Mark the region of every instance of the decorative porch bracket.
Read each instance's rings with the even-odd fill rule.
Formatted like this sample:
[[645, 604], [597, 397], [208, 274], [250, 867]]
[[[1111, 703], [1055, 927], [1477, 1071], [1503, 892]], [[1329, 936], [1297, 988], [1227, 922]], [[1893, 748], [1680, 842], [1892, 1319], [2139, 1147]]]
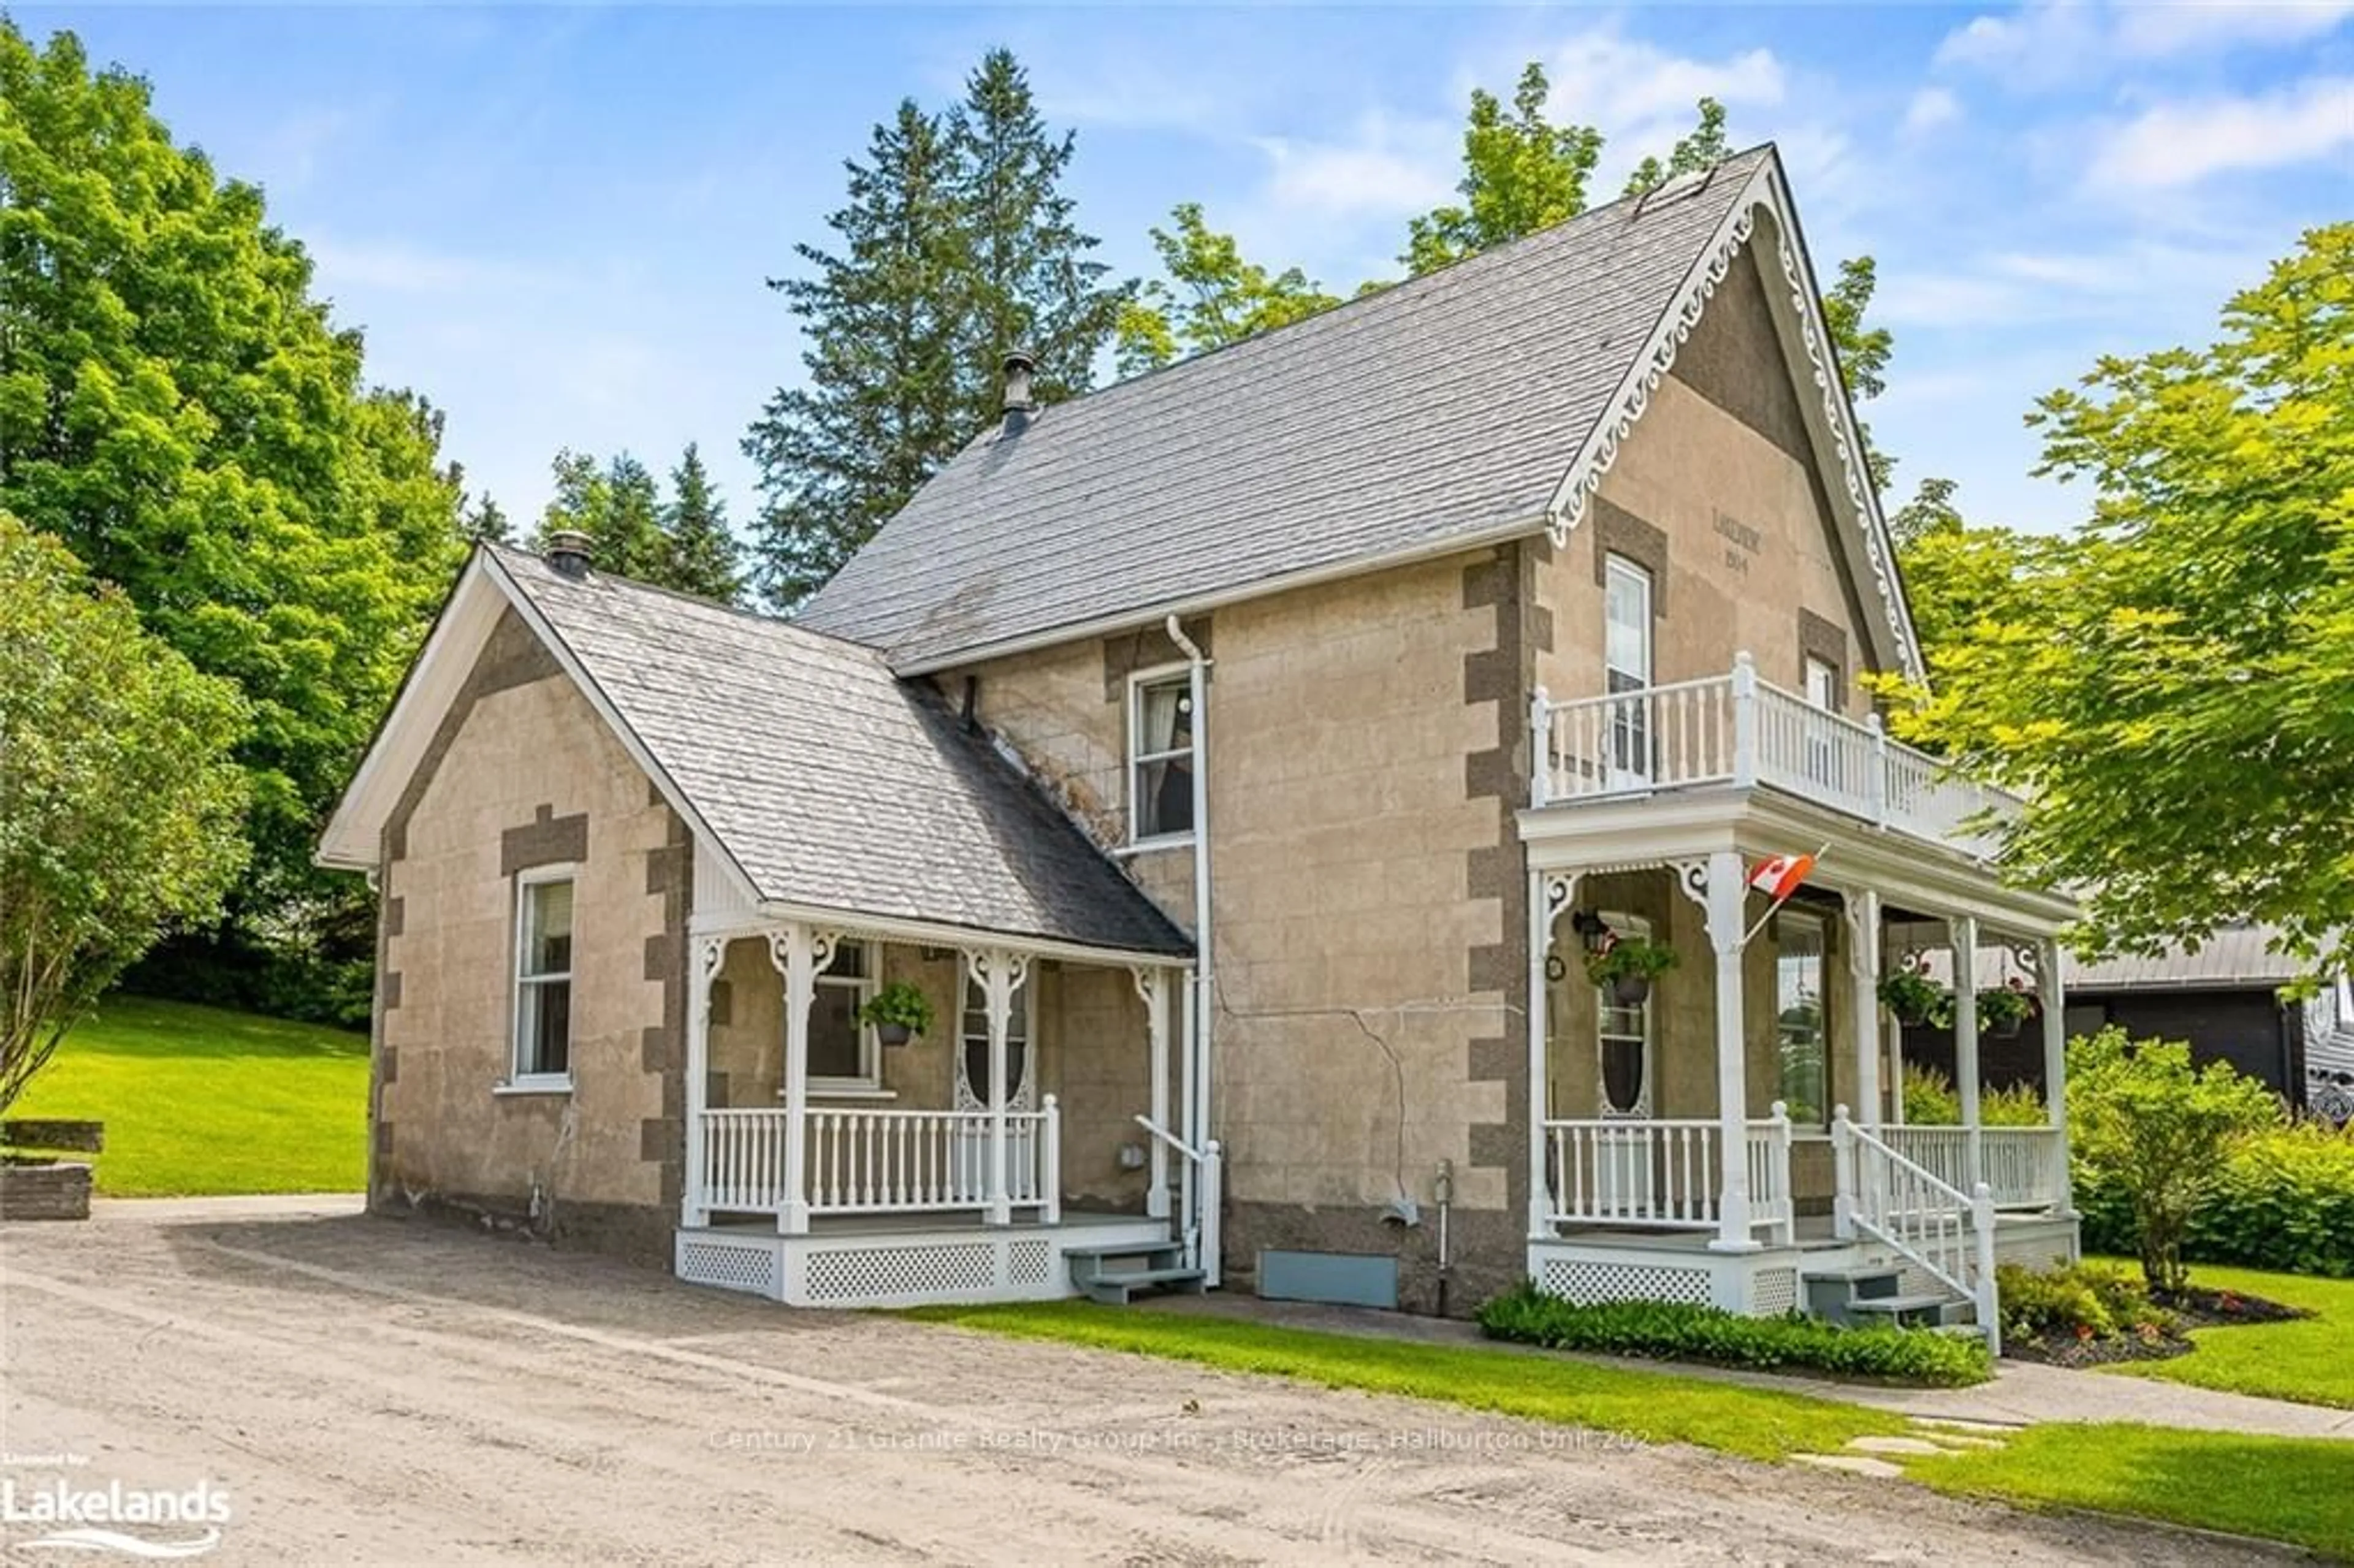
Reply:
[[[987, 1223], [1001, 1226], [1011, 1224], [1011, 1212], [1006, 1114], [1009, 1085], [1007, 1049], [1013, 999], [1028, 977], [1029, 957], [1002, 948], [968, 949], [963, 955], [967, 973], [982, 992], [989, 1040], [990, 1160]], [[1044, 1181], [1059, 1181], [1059, 1172], [1044, 1172]], [[1025, 1072], [1035, 1074], [1035, 1060], [1025, 1064]]]
[[780, 1234], [803, 1234], [809, 1231], [810, 1214], [807, 1198], [807, 1161], [810, 1019], [814, 1001], [816, 975], [832, 963], [838, 935], [796, 922], [769, 935], [769, 957], [784, 980], [786, 1029], [784, 1072], [785, 1120], [782, 1143], [782, 1197], [777, 1224]]

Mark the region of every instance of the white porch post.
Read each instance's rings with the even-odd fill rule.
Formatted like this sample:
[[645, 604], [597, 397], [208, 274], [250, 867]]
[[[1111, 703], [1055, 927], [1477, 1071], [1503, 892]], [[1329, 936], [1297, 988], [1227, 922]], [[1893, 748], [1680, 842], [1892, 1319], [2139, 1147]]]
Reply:
[[[1169, 1129], [1170, 1069], [1167, 970], [1156, 966], [1140, 966], [1130, 971], [1147, 1014], [1150, 1082], [1148, 1117], [1163, 1132]], [[1149, 1177], [1146, 1196], [1146, 1214], [1154, 1219], [1170, 1217], [1169, 1148], [1162, 1137], [1148, 1138]]]
[[1556, 908], [1566, 907], [1575, 890], [1575, 876], [1532, 872], [1528, 879], [1529, 919], [1529, 957], [1526, 998], [1528, 1091], [1527, 1101], [1529, 1153], [1528, 1233], [1532, 1239], [1551, 1235], [1552, 1202], [1546, 1190], [1549, 1063], [1546, 965]]
[[695, 938], [690, 948], [689, 1010], [684, 1054], [684, 1163], [682, 1212], [682, 1224], [692, 1229], [708, 1224], [710, 1209], [705, 1144], [707, 1101], [711, 988], [724, 961], [727, 944], [726, 938]]
[[2043, 1041], [2043, 1058], [2047, 1118], [2052, 1131], [2055, 1213], [2065, 1215], [2073, 1213], [2070, 1163], [2068, 1160], [2064, 997], [2061, 948], [2056, 939], [2045, 938], [2037, 944], [2036, 950]]
[[1877, 889], [1850, 895], [1847, 905], [1850, 939], [1850, 969], [1853, 984], [1852, 1031], [1855, 1062], [1854, 1102], [1861, 1107], [1861, 1126], [1876, 1134], [1882, 1124], [1881, 1047], [1882, 1039], [1878, 998], [1878, 981], [1882, 968], [1882, 906]]
[[1719, 1234], [1708, 1245], [1717, 1251], [1752, 1251], [1759, 1247], [1752, 1234], [1746, 1147], [1746, 1038], [1743, 966], [1746, 882], [1740, 854], [1728, 851], [1710, 854], [1706, 868], [1706, 923], [1716, 958], [1715, 1001], [1722, 1181], [1719, 1210]]
[[[986, 1222], [1000, 1226], [1011, 1224], [1008, 1129], [1006, 1118], [1009, 1082], [1007, 1049], [1013, 996], [1027, 976], [1027, 957], [1002, 949], [967, 950], [964, 958], [969, 974], [983, 991], [989, 1038], [990, 1164]], [[1024, 1070], [1035, 1072], [1034, 1060]]]
[[784, 1234], [806, 1234], [811, 1224], [807, 1196], [808, 1074], [809, 1022], [814, 1001], [816, 973], [832, 961], [836, 937], [796, 921], [769, 938], [772, 961], [783, 979], [786, 1033], [783, 1085], [785, 1109], [781, 1180], [782, 1199], [778, 1216], [778, 1230]]
[[1962, 916], [1947, 920], [1954, 980], [1954, 1024], [1956, 1082], [1966, 1138], [1966, 1190], [1972, 1188], [1984, 1178], [1977, 994], [1978, 925], [1975, 916]]

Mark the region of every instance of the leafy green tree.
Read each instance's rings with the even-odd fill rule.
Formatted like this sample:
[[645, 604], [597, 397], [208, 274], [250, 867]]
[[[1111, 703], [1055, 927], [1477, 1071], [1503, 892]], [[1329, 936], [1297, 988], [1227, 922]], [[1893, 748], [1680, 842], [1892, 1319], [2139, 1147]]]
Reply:
[[167, 929], [208, 924], [248, 856], [240, 822], [247, 776], [231, 753], [246, 724], [247, 706], [232, 683], [199, 673], [187, 659], [143, 629], [136, 609], [119, 589], [96, 587], [63, 546], [0, 509], [0, 1111], [15, 1101], [90, 1003]]
[[741, 590], [741, 549], [726, 522], [724, 505], [694, 444], [690, 442], [672, 475], [672, 496], [663, 514], [666, 557], [665, 585], [677, 590], [725, 602], [735, 602]]
[[508, 545], [514, 541], [513, 524], [493, 496], [486, 493], [461, 510], [460, 526], [461, 534], [471, 542]]
[[253, 710], [238, 755], [249, 772], [253, 868], [232, 909], [239, 921], [267, 921], [291, 904], [323, 898], [361, 907], [365, 891], [327, 883], [308, 863], [315, 832], [400, 678], [461, 551], [457, 477], [440, 459], [440, 417], [419, 397], [366, 387], [359, 334], [333, 325], [302, 245], [270, 224], [258, 188], [219, 177], [200, 153], [177, 146], [152, 111], [147, 83], [120, 70], [93, 70], [75, 37], [59, 32], [40, 50], [0, 16], [0, 506], [62, 541], [96, 577], [120, 585], [154, 630], [201, 670], [236, 682]]
[[1928, 658], [1982, 622], [2001, 623], [2023, 617], [2051, 553], [2049, 540], [1999, 527], [1968, 525], [1953, 503], [1955, 482], [1936, 477], [1921, 482], [1912, 500], [1889, 515], [1914, 625]]
[[2015, 613], [1973, 624], [1935, 651], [1935, 695], [1899, 722], [2028, 797], [2006, 846], [2017, 874], [2084, 889], [2092, 945], [2127, 951], [2200, 940], [2223, 923], [2245, 918], [2280, 926], [2291, 948], [2323, 970], [2354, 968], [2354, 223], [2310, 230], [2297, 251], [2224, 308], [2221, 338], [2208, 347], [2103, 359], [2079, 387], [2050, 393], [2031, 419], [2045, 438], [2041, 472], [2094, 483], [2094, 518], [2081, 535], [2060, 545]]
[[1679, 176], [1704, 172], [1732, 155], [1726, 134], [1727, 115], [1722, 102], [1705, 96], [1698, 101], [1699, 121], [1695, 130], [1675, 143], [1665, 163], [1654, 155], [1647, 155], [1632, 173], [1623, 194], [1629, 197], [1643, 196]]
[[1276, 274], [1243, 259], [1233, 236], [1208, 228], [1201, 204], [1187, 202], [1172, 208], [1171, 230], [1155, 227], [1150, 233], [1168, 280], [1149, 281], [1120, 314], [1119, 338], [1121, 374], [1131, 375], [1238, 341], [1309, 316], [1341, 302], [1295, 267]]
[[840, 249], [795, 248], [813, 275], [769, 281], [787, 300], [805, 339], [805, 385], [778, 390], [748, 431], [742, 448], [758, 467], [763, 503], [754, 551], [756, 585], [772, 606], [788, 610], [816, 589], [973, 433], [968, 391], [960, 383], [968, 292], [952, 164], [938, 122], [909, 99], [892, 122], [875, 127], [864, 162], [849, 163], [849, 203], [828, 217]]
[[638, 459], [623, 451], [600, 467], [595, 456], [564, 448], [550, 463], [554, 489], [533, 542], [535, 549], [545, 549], [550, 535], [560, 531], [577, 531], [590, 536], [599, 569], [642, 582], [665, 583], [670, 556], [661, 521], [661, 503], [653, 476]]
[[960, 342], [958, 367], [968, 437], [1000, 414], [1002, 361], [1009, 350], [1026, 347], [1037, 361], [1036, 396], [1044, 403], [1084, 391], [1092, 385], [1096, 358], [1113, 333], [1131, 287], [1104, 283], [1108, 268], [1088, 258], [1100, 241], [1076, 228], [1074, 199], [1060, 188], [1076, 148], [1074, 133], [1051, 134], [1038, 114], [1025, 72], [1009, 49], [991, 49], [968, 79], [965, 100], [949, 114], [944, 134], [970, 315]]
[[2242, 1141], [2282, 1120], [2281, 1106], [2268, 1088], [2221, 1061], [2194, 1069], [2187, 1044], [2154, 1040], [2132, 1041], [2113, 1026], [2070, 1044], [2067, 1065], [2072, 1156], [2103, 1186], [2121, 1190], [2131, 1211], [2142, 1269], [2152, 1291], [2179, 1294], [2189, 1282], [2181, 1251], [2190, 1224]]
[[1571, 218], [1586, 210], [1588, 184], [1603, 147], [1603, 133], [1590, 125], [1554, 125], [1545, 114], [1550, 85], [1541, 63], [1532, 61], [1524, 68], [1509, 110], [1487, 90], [1474, 87], [1464, 140], [1464, 174], [1457, 187], [1462, 200], [1410, 220], [1408, 247], [1400, 260], [1416, 276]]

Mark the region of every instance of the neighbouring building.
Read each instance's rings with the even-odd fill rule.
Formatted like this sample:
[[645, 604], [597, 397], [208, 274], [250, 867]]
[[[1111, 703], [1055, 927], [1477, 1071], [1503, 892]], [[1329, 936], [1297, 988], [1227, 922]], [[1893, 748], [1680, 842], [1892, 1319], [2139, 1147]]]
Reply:
[[[674, 597], [600, 574], [583, 545], [475, 554], [323, 840], [322, 861], [372, 875], [382, 906], [371, 1203], [461, 1212], [668, 1261], [683, 1277], [807, 1304], [1003, 1298], [1213, 1285], [1459, 1311], [1524, 1276], [1562, 1295], [1991, 1318], [1994, 1259], [2072, 1254], [2060, 1084], [2062, 897], [1999, 879], [1973, 828], [2009, 803], [1885, 737], [1861, 677], [1919, 668], [1914, 638], [1779, 159], [1770, 147], [1252, 341], [1044, 409], [1013, 361], [1003, 424], [980, 434], [790, 623]], [[1903, 1129], [1891, 1115], [1898, 1049], [1878, 977], [1921, 948], [1999, 955], [2039, 997], [2051, 1126]], [[1587, 979], [1587, 952], [1643, 938], [1678, 959], [1643, 994]], [[933, 1028], [892, 1046], [860, 1009], [902, 981], [932, 1002]], [[1749, 885], [1757, 862], [1805, 853], [1818, 863], [1778, 908]]]

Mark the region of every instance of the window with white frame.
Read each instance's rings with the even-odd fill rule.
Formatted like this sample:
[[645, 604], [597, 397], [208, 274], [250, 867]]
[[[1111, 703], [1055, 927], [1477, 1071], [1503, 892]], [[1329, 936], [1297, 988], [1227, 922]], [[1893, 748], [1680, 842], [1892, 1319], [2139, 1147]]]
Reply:
[[860, 1012], [875, 993], [875, 956], [867, 943], [845, 939], [837, 943], [828, 966], [817, 974], [809, 1022], [807, 1071], [811, 1090], [875, 1090], [881, 1086], [878, 1043], [872, 1029], [860, 1020]]
[[1818, 656], [1807, 655], [1803, 673], [1805, 695], [1810, 705], [1834, 713], [1840, 709], [1840, 673], [1837, 665]]
[[[959, 1099], [960, 1108], [990, 1108], [990, 1038], [986, 992], [979, 983], [966, 980], [961, 1020]], [[1027, 1108], [1035, 1101], [1028, 1077], [1030, 1034], [1027, 1001], [1027, 985], [1011, 992], [1006, 1033], [1006, 1086], [1008, 1108]]]
[[[1648, 568], [1613, 554], [1606, 558], [1605, 651], [1606, 692], [1613, 698], [1641, 692], [1654, 683], [1653, 579]], [[1648, 781], [1651, 769], [1649, 716], [1645, 700], [1630, 696], [1611, 705], [1607, 761], [1613, 786]]]
[[1193, 721], [1191, 672], [1182, 667], [1174, 671], [1150, 672], [1133, 678], [1130, 687], [1129, 743], [1129, 785], [1132, 842], [1183, 838], [1193, 831]]
[[1786, 906], [1773, 916], [1776, 947], [1777, 1098], [1786, 1103], [1790, 1121], [1800, 1127], [1824, 1128], [1829, 1125], [1830, 1104], [1828, 1001], [1826, 980], [1829, 938], [1827, 920], [1817, 912]]
[[527, 871], [517, 878], [514, 1041], [511, 1084], [518, 1087], [568, 1087], [570, 1072], [574, 881], [571, 867]]

